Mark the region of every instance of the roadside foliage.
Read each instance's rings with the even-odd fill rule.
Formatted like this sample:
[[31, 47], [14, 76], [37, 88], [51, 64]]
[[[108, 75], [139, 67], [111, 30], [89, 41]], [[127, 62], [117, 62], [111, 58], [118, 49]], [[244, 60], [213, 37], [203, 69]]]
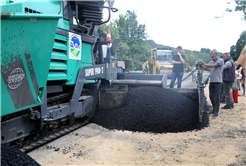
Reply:
[[[121, 41], [118, 47], [117, 52], [117, 59], [125, 62], [126, 67], [126, 71], [138, 70], [142, 70], [142, 64], [145, 62], [150, 60], [151, 56], [151, 48], [164, 48], [169, 43], [162, 44], [158, 44], [153, 40], [149, 40], [146, 32], [146, 28], [145, 24], [139, 24], [137, 18], [137, 14], [133, 11], [128, 10], [124, 15], [120, 14], [118, 18], [112, 21], [108, 24], [104, 24], [99, 27], [99, 30], [106, 31], [109, 27], [110, 29], [112, 42], [116, 38], [121, 38]], [[198, 58], [203, 59], [207, 64], [211, 60], [210, 55], [210, 49], [202, 47], [200, 51], [193, 51], [185, 49], [182, 52], [186, 57], [185, 67], [190, 66], [195, 66], [195, 62]], [[179, 45], [171, 47], [173, 56], [177, 52], [176, 47]], [[103, 40], [106, 41], [106, 37], [103, 37]]]

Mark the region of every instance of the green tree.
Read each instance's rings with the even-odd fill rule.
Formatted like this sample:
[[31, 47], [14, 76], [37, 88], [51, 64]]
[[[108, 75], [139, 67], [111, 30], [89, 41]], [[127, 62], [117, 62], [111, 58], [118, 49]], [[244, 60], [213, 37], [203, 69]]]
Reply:
[[236, 1], [234, 2], [238, 5], [235, 7], [235, 11], [241, 11], [245, 14], [243, 15], [246, 15], [246, 1], [243, 1], [239, 0], [241, 1]]
[[128, 10], [125, 15], [119, 15], [119, 17], [115, 22], [117, 28], [119, 32], [119, 35], [122, 40], [124, 47], [127, 48], [127, 53], [125, 50], [123, 55], [123, 52], [122, 54], [123, 49], [120, 48], [118, 56], [119, 58], [124, 60], [124, 58], [130, 59], [130, 61], [125, 61], [126, 67], [126, 69], [131, 70], [141, 70], [142, 65], [145, 61], [150, 60], [151, 51], [151, 47], [150, 46], [146, 41], [147, 36], [145, 24], [139, 24], [137, 18], [137, 14], [133, 11]]
[[[101, 30], [107, 32], [108, 28], [110, 29], [111, 39], [113, 42], [115, 38], [119, 38], [119, 31], [116, 26], [116, 23], [115, 22], [111, 22], [107, 25], [108, 24], [104, 24], [100, 26], [99, 26], [98, 30]], [[102, 40], [106, 41], [106, 36], [105, 38], [103, 35]]]
[[[117, 38], [121, 38], [121, 41], [117, 49], [117, 58], [124, 61], [126, 66], [126, 70], [141, 70], [142, 66], [143, 63], [151, 58], [151, 46], [147, 43], [146, 39], [147, 37], [146, 28], [145, 24], [139, 24], [137, 19], [137, 15], [134, 11], [130, 11], [128, 10], [125, 15], [120, 14], [119, 17], [108, 25], [100, 25], [99, 30], [107, 31], [108, 28], [110, 28], [112, 41], [117, 37]], [[103, 39], [106, 40], [105, 36]]]
[[210, 49], [206, 48], [201, 48], [201, 51], [199, 52], [210, 53]]
[[147, 35], [145, 32], [146, 28], [145, 24], [138, 24], [137, 17], [136, 13], [133, 11], [127, 10], [125, 17], [126, 17], [126, 27], [127, 31], [126, 31], [129, 38], [129, 43], [127, 44], [131, 44], [135, 42], [135, 41], [144, 40], [146, 39]]
[[195, 51], [196, 52], [193, 51], [194, 56], [198, 59], [200, 59], [204, 60], [205, 63], [209, 63], [211, 59], [210, 53], [199, 52]]
[[233, 44], [230, 48], [230, 53], [231, 57], [235, 57], [236, 55], [236, 46], [234, 45]]
[[[241, 11], [243, 12], [243, 18], [246, 22], [246, 1], [241, 0], [237, 1], [238, 0], [234, 1], [236, 4], [236, 5], [235, 9], [230, 8], [226, 8], [227, 13], [228, 12]], [[231, 2], [228, 2], [229, 5]]]
[[193, 52], [189, 50], [187, 54], [186, 55], [186, 61], [185, 62], [186, 66], [195, 66], [195, 62], [197, 59], [197, 58], [193, 53]]
[[118, 19], [116, 19], [115, 23], [116, 23], [118, 31], [119, 31], [121, 39], [128, 44], [132, 44], [136, 41], [142, 40], [146, 40], [147, 37], [146, 28], [145, 24], [139, 24], [137, 20], [137, 14], [133, 11], [127, 10], [126, 14], [124, 15], [120, 14]]
[[230, 48], [230, 53], [233, 59], [236, 60], [237, 60], [241, 53], [241, 52], [246, 44], [246, 31], [243, 31], [240, 35], [239, 39], [237, 40], [236, 45], [232, 45]]
[[[125, 15], [121, 15], [115, 20], [105, 25], [100, 25], [99, 30], [106, 31], [109, 27], [110, 29], [112, 41], [116, 38], [121, 38], [121, 42], [118, 46], [116, 54], [118, 60], [123, 60], [126, 66], [126, 70], [141, 70], [143, 63], [150, 60], [151, 56], [151, 48], [163, 48], [168, 47], [164, 45], [156, 43], [154, 40], [147, 40], [146, 28], [145, 24], [139, 24], [137, 18], [137, 14], [133, 11], [128, 10]], [[196, 51], [187, 50], [183, 49], [181, 53], [185, 55], [186, 59], [185, 66], [194, 66], [197, 58], [203, 59], [207, 64], [211, 60], [210, 53], [210, 49], [206, 48], [202, 48], [200, 52]], [[172, 55], [177, 54], [177, 49], [174, 47], [169, 47], [172, 51]], [[106, 39], [104, 36], [103, 38], [104, 42]]]
[[170, 46], [156, 43], [155, 42], [154, 40], [149, 40], [147, 41], [151, 47], [152, 48], [165, 48], [170, 50], [175, 49], [174, 47], [170, 47]]
[[128, 39], [129, 37], [127, 33], [128, 29], [127, 28], [126, 17], [124, 15], [120, 14], [118, 19], [115, 20], [115, 22], [117, 26], [117, 28], [119, 32], [121, 39], [122, 42], [128, 42]]

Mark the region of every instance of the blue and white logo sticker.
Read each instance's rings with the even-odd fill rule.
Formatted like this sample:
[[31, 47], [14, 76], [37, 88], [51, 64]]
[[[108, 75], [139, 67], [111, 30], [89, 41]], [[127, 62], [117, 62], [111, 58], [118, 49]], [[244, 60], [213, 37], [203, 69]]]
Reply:
[[80, 35], [69, 32], [69, 59], [81, 60], [81, 56], [82, 46], [81, 36]]

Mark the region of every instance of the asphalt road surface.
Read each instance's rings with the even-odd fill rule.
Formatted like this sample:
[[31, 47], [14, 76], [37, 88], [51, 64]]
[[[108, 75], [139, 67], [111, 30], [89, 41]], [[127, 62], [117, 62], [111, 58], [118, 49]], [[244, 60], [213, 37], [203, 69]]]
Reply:
[[[189, 77], [183, 81], [182, 80], [181, 88], [196, 88], [197, 85], [196, 80], [193, 79], [192, 81], [192, 76]], [[203, 82], [205, 82], [205, 81], [208, 77], [210, 73], [203, 73]], [[171, 79], [167, 79], [167, 85], [170, 85]], [[184, 73], [183, 79], [188, 75], [191, 73]], [[174, 88], [177, 88], [177, 85], [175, 85]], [[176, 81], [177, 83], [177, 78]]]
[[[196, 80], [193, 79], [192, 81], [192, 74], [191, 76], [184, 80], [181, 85], [181, 88], [196, 88], [197, 86]], [[204, 72], [203, 75], [203, 82], [205, 82], [205, 81], [208, 77], [210, 73], [208, 72]], [[133, 71], [130, 73], [142, 74], [143, 72], [139, 70], [140, 71]], [[190, 72], [188, 73], [184, 73], [183, 78], [184, 79], [188, 74], [189, 76]], [[167, 85], [170, 85], [171, 79], [167, 79]], [[177, 88], [177, 85], [175, 85], [174, 88]], [[176, 81], [177, 83], [177, 78]]]

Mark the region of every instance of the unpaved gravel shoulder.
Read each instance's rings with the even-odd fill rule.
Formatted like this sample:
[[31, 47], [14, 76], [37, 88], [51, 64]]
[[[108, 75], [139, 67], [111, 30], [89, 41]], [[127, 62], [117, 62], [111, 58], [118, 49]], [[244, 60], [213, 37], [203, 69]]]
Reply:
[[[246, 129], [245, 123], [246, 117], [246, 108], [245, 110], [246, 97], [239, 97], [239, 102], [233, 110], [220, 110], [219, 114], [216, 118], [209, 114], [209, 126], [201, 130], [176, 133], [157, 134], [122, 131], [111, 131], [95, 124], [91, 123], [79, 129], [28, 154], [29, 155], [42, 165], [117, 165], [160, 165], [158, 164], [174, 165], [246, 165], [246, 143], [245, 145]], [[208, 85], [205, 89], [205, 94], [208, 99]], [[210, 104], [209, 99], [207, 104]]]

